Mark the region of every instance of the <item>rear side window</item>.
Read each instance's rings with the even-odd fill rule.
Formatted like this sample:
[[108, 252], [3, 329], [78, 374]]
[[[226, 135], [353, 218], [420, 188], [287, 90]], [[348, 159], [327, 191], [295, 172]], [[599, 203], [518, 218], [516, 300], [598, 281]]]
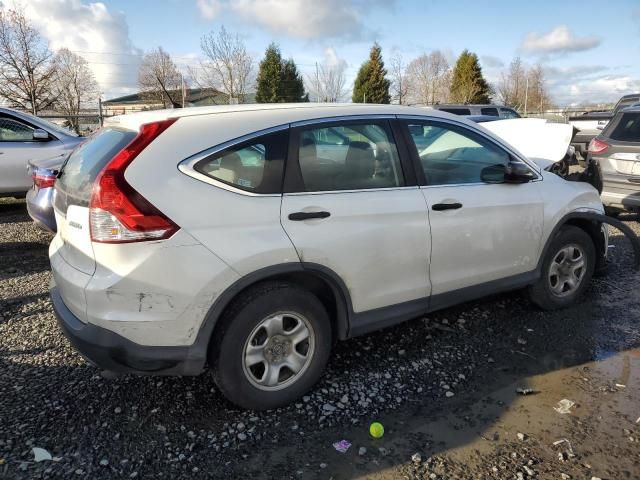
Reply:
[[502, 108], [500, 111], [500, 116], [503, 118], [511, 119], [516, 118], [520, 118], [520, 115], [512, 109]]
[[496, 116], [497, 118], [498, 114], [499, 116], [497, 108], [481, 108], [481, 114], [483, 115], [492, 116]]
[[620, 119], [609, 135], [609, 137], [613, 140], [629, 142], [640, 142], [640, 113], [635, 112], [633, 113], [626, 113], [622, 114]]
[[75, 148], [63, 166], [56, 184], [56, 205], [60, 210], [65, 211], [68, 204], [88, 206], [92, 191], [93, 185], [98, 175], [113, 157], [136, 137], [137, 132], [129, 130], [110, 128], [103, 128], [84, 143]]
[[466, 108], [440, 108], [439, 110], [449, 113], [455, 114], [458, 115], [469, 115], [471, 114], [470, 109]]
[[386, 123], [361, 122], [352, 124], [342, 123], [315, 128], [301, 130], [298, 155], [300, 169], [305, 191], [332, 191], [398, 187], [405, 184], [395, 143]]
[[274, 194], [281, 193], [283, 169], [288, 145], [288, 130], [265, 135], [227, 148], [212, 155], [197, 163], [193, 168], [198, 172], [209, 177], [240, 189], [259, 194]]

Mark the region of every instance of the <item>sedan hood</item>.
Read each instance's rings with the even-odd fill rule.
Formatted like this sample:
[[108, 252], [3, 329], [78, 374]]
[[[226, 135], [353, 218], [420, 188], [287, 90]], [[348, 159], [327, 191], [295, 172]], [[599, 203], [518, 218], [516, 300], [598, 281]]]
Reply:
[[567, 153], [571, 141], [574, 134], [573, 128], [570, 124], [551, 123], [544, 119], [526, 118], [502, 120], [484, 123], [481, 125], [514, 147], [521, 153], [544, 169], [550, 165], [563, 159]]

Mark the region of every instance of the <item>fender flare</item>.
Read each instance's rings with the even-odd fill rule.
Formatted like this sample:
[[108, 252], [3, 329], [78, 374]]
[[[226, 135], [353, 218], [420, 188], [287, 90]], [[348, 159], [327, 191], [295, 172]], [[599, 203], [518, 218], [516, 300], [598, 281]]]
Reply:
[[325, 282], [331, 289], [336, 299], [337, 327], [336, 337], [340, 339], [346, 339], [348, 335], [349, 323], [353, 312], [351, 300], [348, 289], [340, 277], [332, 270], [324, 266], [307, 262], [291, 262], [271, 266], [260, 269], [242, 277], [225, 289], [216, 299], [208, 311], [196, 337], [195, 341], [190, 348], [197, 352], [198, 357], [206, 359], [211, 338], [217, 324], [222, 314], [240, 292], [253, 285], [279, 275], [295, 273], [311, 273]]
[[627, 225], [619, 220], [612, 218], [600, 213], [592, 212], [571, 212], [563, 217], [556, 225], [549, 236], [539, 258], [537, 269], [540, 273], [542, 268], [542, 263], [547, 253], [550, 244], [560, 228], [567, 224], [568, 221], [574, 219], [583, 219], [611, 225], [621, 231], [630, 242], [634, 253], [634, 262], [633, 267], [636, 271], [640, 269], [640, 240], [634, 231]]

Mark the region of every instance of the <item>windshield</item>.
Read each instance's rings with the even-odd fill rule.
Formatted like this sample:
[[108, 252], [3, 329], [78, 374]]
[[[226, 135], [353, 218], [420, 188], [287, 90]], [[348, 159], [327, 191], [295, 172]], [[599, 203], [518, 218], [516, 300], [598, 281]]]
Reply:
[[62, 134], [75, 137], [80, 136], [74, 132], [52, 122], [45, 119], [41, 117], [37, 117], [31, 114], [24, 112], [20, 112], [21, 115], [34, 122], [34, 123], [38, 123], [43, 124], [49, 129]]

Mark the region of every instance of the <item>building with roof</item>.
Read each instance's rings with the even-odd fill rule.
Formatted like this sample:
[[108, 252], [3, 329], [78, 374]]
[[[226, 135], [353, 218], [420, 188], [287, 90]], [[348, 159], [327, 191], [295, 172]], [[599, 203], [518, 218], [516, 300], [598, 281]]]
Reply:
[[[106, 116], [119, 115], [143, 111], [166, 108], [162, 101], [142, 92], [137, 93], [119, 97], [102, 102], [103, 114]], [[234, 103], [229, 101], [229, 96], [213, 88], [194, 88], [185, 90], [185, 107], [225, 104]], [[181, 99], [181, 92], [172, 92], [172, 97]], [[248, 94], [245, 103], [250, 103], [250, 100], [254, 98], [254, 94]], [[182, 105], [176, 105], [178, 108]]]

